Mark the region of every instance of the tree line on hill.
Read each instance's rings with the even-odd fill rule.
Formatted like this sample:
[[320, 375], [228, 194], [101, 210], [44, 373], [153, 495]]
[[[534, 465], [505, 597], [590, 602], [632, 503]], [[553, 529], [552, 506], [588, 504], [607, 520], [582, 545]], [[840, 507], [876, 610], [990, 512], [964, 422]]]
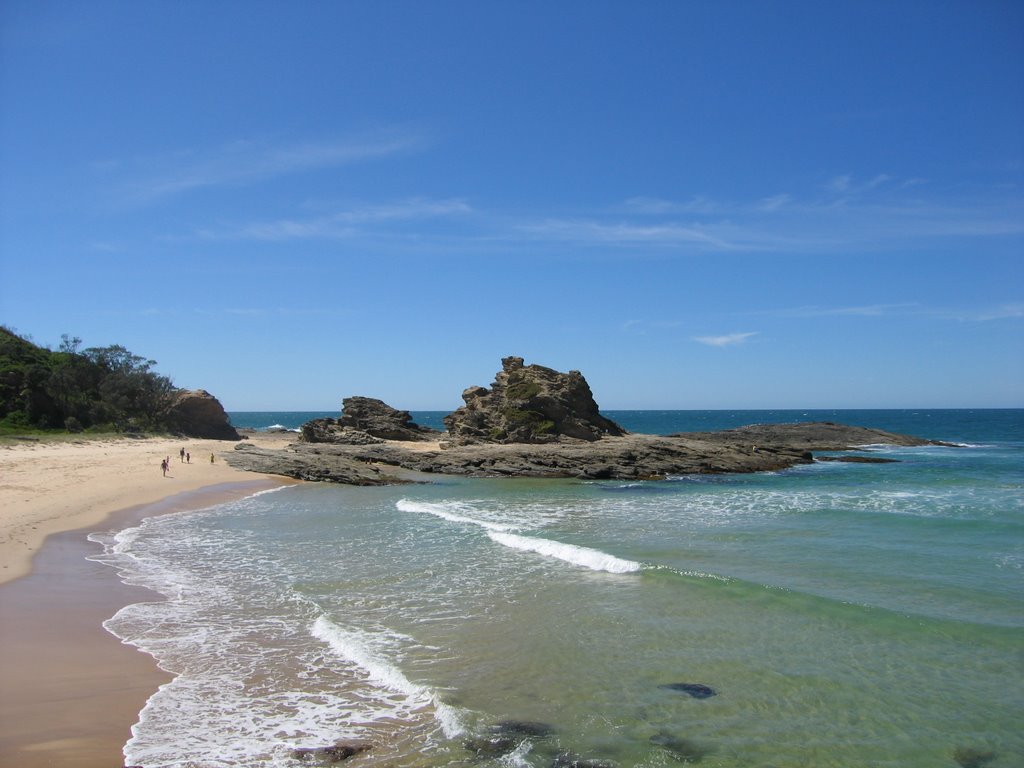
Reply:
[[176, 389], [170, 379], [153, 371], [156, 361], [136, 355], [119, 345], [81, 349], [81, 339], [64, 335], [57, 351], [42, 347], [0, 325], [0, 431], [11, 432], [31, 430], [64, 430], [76, 432], [91, 428], [100, 431], [166, 431], [168, 410]]

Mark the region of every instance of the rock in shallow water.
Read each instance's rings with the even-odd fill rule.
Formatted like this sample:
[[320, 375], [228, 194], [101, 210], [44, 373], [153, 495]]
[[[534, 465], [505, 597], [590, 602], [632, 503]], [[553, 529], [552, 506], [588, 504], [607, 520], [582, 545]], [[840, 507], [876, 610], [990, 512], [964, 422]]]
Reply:
[[356, 743], [339, 743], [330, 746], [313, 748], [299, 748], [292, 751], [293, 758], [303, 762], [308, 762], [318, 765], [325, 765], [337, 763], [371, 749], [373, 745]]
[[617, 764], [611, 761], [583, 758], [573, 753], [565, 752], [558, 755], [552, 763], [552, 768], [617, 768]]
[[497, 723], [489, 728], [487, 735], [468, 739], [463, 743], [466, 749], [475, 753], [478, 758], [495, 758], [512, 752], [528, 739], [545, 739], [554, 735], [555, 729], [546, 723], [531, 721], [505, 720]]
[[688, 763], [695, 763], [700, 761], [711, 751], [687, 739], [671, 735], [664, 731], [651, 737], [650, 741], [666, 750], [672, 757], [681, 762]]
[[996, 758], [996, 754], [992, 751], [971, 747], [959, 747], [954, 750], [953, 755], [954, 760], [963, 768], [981, 768]]
[[713, 688], [702, 684], [679, 682], [681, 683], [671, 683], [658, 686], [663, 689], [681, 692], [685, 693], [696, 699], [704, 699], [718, 694]]
[[546, 738], [554, 735], [555, 731], [554, 727], [546, 723], [534, 721], [503, 720], [497, 723], [491, 729], [492, 733], [503, 735], [528, 737], [533, 738]]

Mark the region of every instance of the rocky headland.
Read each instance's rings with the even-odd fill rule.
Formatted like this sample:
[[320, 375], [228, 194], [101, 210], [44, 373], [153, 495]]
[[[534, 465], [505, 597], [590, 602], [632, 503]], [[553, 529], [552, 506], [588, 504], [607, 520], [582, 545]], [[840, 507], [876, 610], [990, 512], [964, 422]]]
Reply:
[[169, 428], [184, 435], [206, 439], [233, 440], [241, 439], [240, 435], [232, 425], [221, 403], [207, 391], [201, 390], [178, 390], [173, 393], [166, 417]]
[[[816, 452], [843, 452], [879, 444], [904, 446], [949, 444], [869, 428], [828, 423], [762, 424], [715, 432], [683, 433], [665, 436], [633, 434], [601, 415], [585, 378], [577, 371], [562, 373], [537, 365], [525, 365], [522, 358], [507, 357], [490, 388], [471, 387], [462, 394], [466, 405], [445, 417], [446, 434], [412, 424], [410, 414], [369, 397], [346, 397], [340, 419], [320, 419], [302, 426], [302, 440], [276, 451], [242, 443], [227, 458], [232, 467], [308, 480], [367, 485], [422, 481], [430, 474], [490, 477], [538, 477], [625, 480], [653, 480], [675, 475], [772, 471], [814, 462]], [[821, 457], [817, 460], [891, 461], [859, 453], [854, 457]]]

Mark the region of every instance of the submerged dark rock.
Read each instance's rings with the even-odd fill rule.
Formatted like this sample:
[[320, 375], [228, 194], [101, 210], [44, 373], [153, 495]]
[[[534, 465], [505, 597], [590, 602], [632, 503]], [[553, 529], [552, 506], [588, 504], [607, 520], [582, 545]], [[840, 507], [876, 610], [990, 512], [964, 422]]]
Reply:
[[482, 759], [499, 757], [510, 753], [517, 749], [524, 739], [511, 736], [489, 735], [487, 736], [475, 737], [468, 739], [463, 742], [466, 749], [474, 753], [476, 757]]
[[486, 735], [470, 738], [463, 742], [465, 747], [479, 758], [495, 758], [513, 752], [526, 740], [540, 740], [547, 739], [554, 735], [556, 729], [545, 723], [533, 721], [503, 720], [491, 726]]
[[994, 751], [972, 747], [958, 747], [953, 752], [953, 759], [963, 768], [981, 768], [995, 759], [997, 754]]
[[696, 699], [705, 699], [717, 695], [716, 691], [707, 685], [692, 683], [679, 682], [660, 685], [659, 688], [685, 693]]
[[339, 743], [330, 746], [313, 748], [299, 748], [292, 751], [293, 758], [300, 761], [323, 765], [338, 763], [356, 755], [372, 749], [372, 745], [359, 743]]
[[688, 763], [699, 762], [712, 751], [688, 739], [676, 736], [663, 731], [649, 738], [651, 742], [667, 751], [672, 757], [681, 762]]
[[492, 734], [526, 738], [549, 738], [555, 734], [555, 728], [547, 723], [535, 721], [503, 720], [492, 726], [490, 730]]
[[584, 758], [574, 753], [568, 752], [564, 752], [557, 755], [552, 764], [552, 768], [617, 768], [616, 762], [605, 760]]

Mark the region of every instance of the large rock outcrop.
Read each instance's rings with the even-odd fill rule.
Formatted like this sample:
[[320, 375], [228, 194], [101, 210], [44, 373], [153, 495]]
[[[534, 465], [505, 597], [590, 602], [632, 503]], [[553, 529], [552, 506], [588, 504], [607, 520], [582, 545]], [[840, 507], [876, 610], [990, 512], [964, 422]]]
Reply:
[[451, 441], [457, 444], [481, 442], [502, 443], [550, 443], [565, 438], [595, 442], [605, 436], [621, 436], [627, 433], [619, 425], [601, 415], [588, 384], [579, 370], [563, 373], [538, 365], [525, 365], [522, 357], [507, 357], [502, 360], [502, 368], [489, 389], [478, 386], [467, 388], [462, 395], [465, 405], [444, 418]]
[[413, 441], [434, 440], [441, 436], [437, 431], [415, 424], [409, 412], [398, 410], [378, 399], [358, 396], [344, 398], [342, 414], [339, 419], [316, 419], [301, 425], [302, 441], [312, 443], [328, 443], [358, 445], [378, 443], [384, 440]]
[[166, 420], [171, 429], [178, 431], [187, 436], [206, 439], [241, 440], [241, 437], [232, 425], [221, 403], [207, 391], [201, 390], [179, 390], [175, 392], [168, 410]]

